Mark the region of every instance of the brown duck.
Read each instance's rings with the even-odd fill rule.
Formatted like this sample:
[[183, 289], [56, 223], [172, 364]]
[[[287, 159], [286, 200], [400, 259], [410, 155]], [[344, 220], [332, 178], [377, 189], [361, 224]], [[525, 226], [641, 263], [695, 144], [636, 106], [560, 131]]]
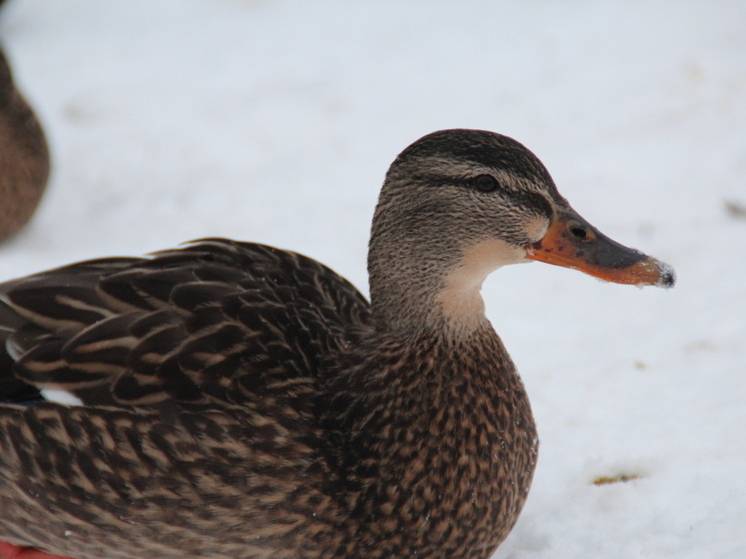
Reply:
[[374, 217], [369, 251], [370, 303], [348, 282], [312, 258], [262, 245], [210, 238], [144, 258], [111, 258], [75, 264], [3, 284], [0, 316], [7, 353], [3, 356], [0, 415], [0, 539], [5, 557], [46, 557], [55, 554], [83, 559], [202, 558], [260, 559], [488, 558], [512, 528], [526, 498], [537, 458], [537, 436], [527, 395], [510, 358], [484, 314], [480, 287], [486, 275], [500, 266], [532, 259], [575, 268], [609, 281], [640, 285], [673, 285], [671, 268], [605, 237], [569, 207], [539, 160], [521, 144], [505, 136], [478, 130], [446, 130], [427, 135], [401, 152], [388, 171]]
[[0, 241], [19, 231], [32, 217], [45, 190], [50, 170], [49, 152], [43, 131], [33, 112], [16, 88], [8, 62], [0, 48]]

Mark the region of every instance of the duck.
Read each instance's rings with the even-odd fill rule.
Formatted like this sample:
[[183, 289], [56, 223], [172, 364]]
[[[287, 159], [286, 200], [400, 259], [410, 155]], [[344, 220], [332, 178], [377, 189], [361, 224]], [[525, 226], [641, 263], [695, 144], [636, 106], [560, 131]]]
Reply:
[[333, 270], [302, 254], [254, 243], [210, 237], [143, 257], [106, 258], [74, 264], [0, 284], [0, 330], [4, 339], [0, 385], [0, 553], [5, 558], [140, 559], [144, 557], [234, 559], [362, 558], [487, 559], [510, 532], [527, 498], [537, 460], [538, 436], [527, 393], [515, 366], [485, 314], [480, 286], [488, 274], [502, 266], [533, 260], [568, 267], [615, 283], [669, 287], [675, 282], [671, 266], [612, 240], [581, 217], [559, 193], [548, 171], [530, 150], [507, 136], [483, 130], [453, 129], [427, 134], [399, 153], [387, 172], [374, 215], [368, 253], [369, 299]]
[[15, 86], [10, 66], [2, 49], [0, 47], [0, 241], [10, 238], [25, 226], [34, 214], [45, 191], [50, 172], [50, 156], [48, 146], [44, 132], [32, 109]]

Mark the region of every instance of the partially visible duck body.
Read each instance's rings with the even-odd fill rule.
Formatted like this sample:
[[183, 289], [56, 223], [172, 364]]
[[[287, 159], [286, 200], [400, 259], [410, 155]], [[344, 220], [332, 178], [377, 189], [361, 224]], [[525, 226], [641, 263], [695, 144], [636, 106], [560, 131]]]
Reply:
[[0, 313], [7, 351], [0, 364], [0, 500], [0, 558], [44, 552], [83, 559], [182, 558], [419, 558], [487, 559], [510, 531], [526, 499], [536, 462], [537, 436], [527, 395], [505, 348], [485, 317], [479, 288], [486, 275], [501, 265], [533, 258], [576, 268], [621, 283], [670, 285], [674, 280], [668, 266], [608, 240], [578, 216], [559, 195], [544, 167], [527, 149], [509, 138], [484, 131], [448, 130], [426, 136], [402, 152], [389, 170], [374, 218], [369, 254], [371, 305], [344, 279], [310, 258], [260, 245], [211, 238], [146, 258], [107, 259], [70, 266], [0, 285], [4, 306]]
[[18, 232], [31, 219], [45, 191], [50, 169], [49, 153], [44, 133], [31, 108], [15, 86], [9, 63], [0, 49], [0, 241]]

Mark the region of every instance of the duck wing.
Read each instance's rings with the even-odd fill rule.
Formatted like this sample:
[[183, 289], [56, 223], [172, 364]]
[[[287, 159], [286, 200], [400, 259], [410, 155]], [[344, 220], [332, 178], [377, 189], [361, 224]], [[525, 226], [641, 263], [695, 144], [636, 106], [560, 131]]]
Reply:
[[111, 258], [78, 263], [0, 285], [0, 390], [0, 403], [30, 403], [47, 399], [63, 403], [105, 406], [163, 406], [198, 407], [241, 404], [269, 394], [305, 398], [315, 390], [320, 360], [357, 342], [356, 335], [369, 321], [369, 303], [348, 281], [313, 259], [267, 246], [221, 239], [203, 239], [179, 249], [163, 251], [146, 258]]

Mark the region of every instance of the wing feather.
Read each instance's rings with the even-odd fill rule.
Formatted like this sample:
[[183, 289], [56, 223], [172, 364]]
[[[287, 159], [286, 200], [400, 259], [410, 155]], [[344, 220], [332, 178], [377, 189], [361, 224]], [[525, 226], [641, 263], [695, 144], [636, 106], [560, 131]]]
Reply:
[[149, 258], [111, 258], [78, 263], [0, 285], [0, 394], [0, 402], [37, 401], [40, 390], [63, 390], [87, 405], [114, 406], [160, 406], [174, 403], [186, 406], [240, 404], [265, 396], [291, 397], [311, 391], [322, 358], [350, 344], [369, 321], [369, 304], [351, 284], [318, 262], [297, 254], [262, 245], [207, 238], [182, 248], [157, 252]]

